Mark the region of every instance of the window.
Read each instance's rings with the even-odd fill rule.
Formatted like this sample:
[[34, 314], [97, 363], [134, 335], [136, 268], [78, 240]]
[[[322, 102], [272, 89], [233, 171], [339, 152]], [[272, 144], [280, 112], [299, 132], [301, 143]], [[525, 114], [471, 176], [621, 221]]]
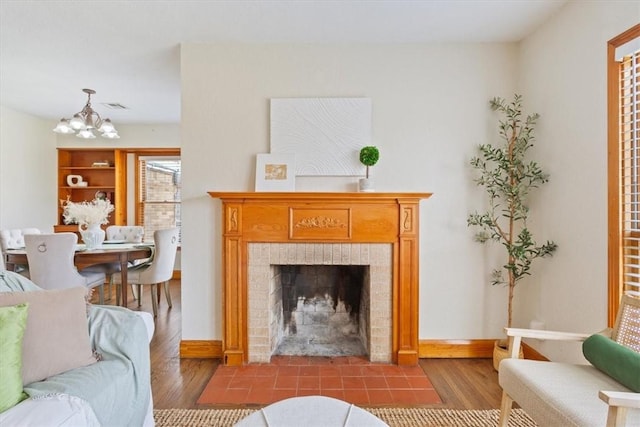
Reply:
[[138, 197], [137, 216], [136, 223], [144, 226], [145, 233], [144, 241], [152, 241], [154, 231], [174, 227], [181, 227], [181, 161], [179, 157], [171, 156], [137, 156], [137, 164], [138, 188], [136, 193]]
[[609, 211], [609, 326], [613, 326], [621, 295], [626, 292], [640, 293], [640, 60], [640, 24], [608, 42], [608, 95]]

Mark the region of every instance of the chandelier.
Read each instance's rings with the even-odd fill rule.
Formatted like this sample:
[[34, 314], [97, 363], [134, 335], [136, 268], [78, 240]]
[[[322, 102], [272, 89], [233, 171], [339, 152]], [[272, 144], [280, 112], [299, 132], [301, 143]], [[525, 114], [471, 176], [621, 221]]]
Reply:
[[82, 89], [88, 96], [87, 103], [81, 111], [73, 115], [72, 119], [62, 118], [53, 131], [62, 134], [71, 134], [77, 132], [77, 137], [87, 139], [93, 139], [97, 136], [92, 132], [96, 129], [100, 132], [102, 137], [110, 139], [116, 139], [120, 138], [114, 126], [109, 118], [103, 120], [97, 112], [92, 109], [91, 104], [91, 95], [97, 93], [91, 89]]

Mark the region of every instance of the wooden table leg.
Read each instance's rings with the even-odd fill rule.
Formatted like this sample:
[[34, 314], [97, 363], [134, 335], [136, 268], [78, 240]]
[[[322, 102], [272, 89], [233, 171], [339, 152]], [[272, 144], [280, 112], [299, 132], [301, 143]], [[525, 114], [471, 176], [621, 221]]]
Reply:
[[121, 287], [122, 307], [128, 307], [128, 284], [127, 280], [128, 280], [127, 276], [128, 262], [127, 256], [124, 252], [120, 255], [121, 273]]

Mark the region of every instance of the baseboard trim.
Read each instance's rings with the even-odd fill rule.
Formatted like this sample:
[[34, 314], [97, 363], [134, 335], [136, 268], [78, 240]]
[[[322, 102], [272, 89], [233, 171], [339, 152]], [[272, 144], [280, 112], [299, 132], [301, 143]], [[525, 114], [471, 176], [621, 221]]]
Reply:
[[496, 339], [479, 339], [459, 340], [419, 340], [419, 358], [491, 358], [493, 354], [493, 349]]
[[[492, 358], [495, 339], [482, 339], [478, 340], [419, 340], [419, 358]], [[180, 343], [180, 358], [223, 358], [222, 344], [222, 340], [182, 340]], [[549, 361], [546, 357], [525, 343], [523, 343], [523, 350], [525, 359]]]
[[222, 340], [181, 340], [180, 345], [180, 358], [222, 358], [223, 354], [222, 349]]

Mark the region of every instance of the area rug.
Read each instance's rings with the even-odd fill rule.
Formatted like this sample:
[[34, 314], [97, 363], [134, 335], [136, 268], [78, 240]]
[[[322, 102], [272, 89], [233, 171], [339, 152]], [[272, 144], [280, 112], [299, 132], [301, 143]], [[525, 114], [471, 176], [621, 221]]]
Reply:
[[218, 366], [196, 403], [203, 405], [265, 405], [288, 398], [302, 396], [317, 395], [335, 398], [360, 406], [420, 406], [443, 403], [421, 366], [402, 366], [369, 362], [365, 357], [335, 357], [274, 356], [269, 364], [250, 364], [242, 366]]
[[[493, 427], [498, 426], [499, 410], [462, 410], [419, 408], [365, 408], [392, 427]], [[230, 427], [243, 418], [251, 414], [256, 409], [193, 409], [166, 409], [164, 410], [154, 410], [154, 416], [157, 427]], [[521, 409], [512, 409], [508, 427], [536, 427], [536, 423]]]

